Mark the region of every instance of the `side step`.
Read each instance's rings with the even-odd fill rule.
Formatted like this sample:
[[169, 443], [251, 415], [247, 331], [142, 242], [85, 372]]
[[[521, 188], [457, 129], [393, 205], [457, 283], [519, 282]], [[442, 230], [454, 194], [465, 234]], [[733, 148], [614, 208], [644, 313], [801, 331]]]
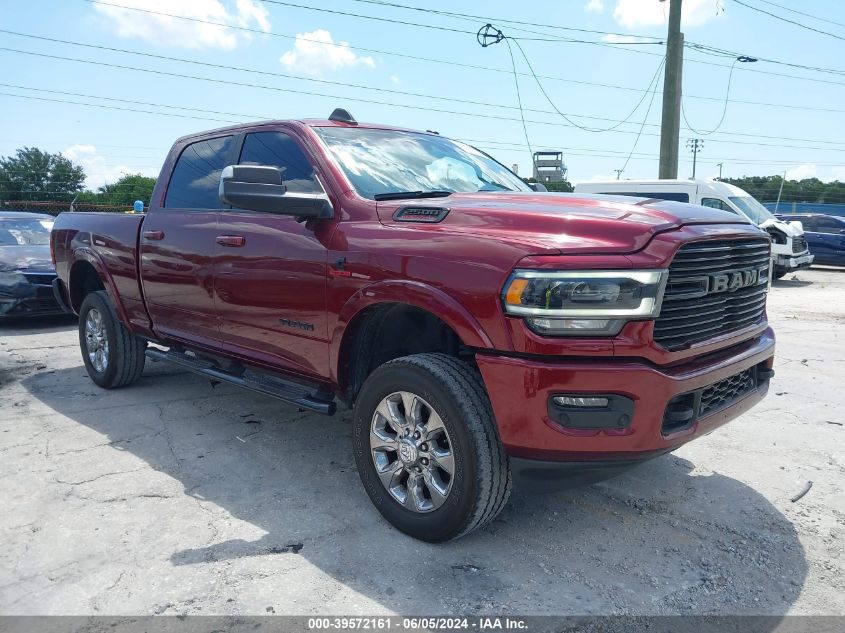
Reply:
[[323, 393], [316, 387], [312, 388], [268, 374], [249, 369], [240, 368], [237, 374], [225, 371], [216, 366], [211, 362], [177, 351], [166, 351], [149, 347], [145, 352], [146, 356], [154, 361], [162, 361], [174, 364], [187, 370], [209, 378], [232, 384], [274, 397], [304, 409], [327, 415], [333, 415], [336, 410], [336, 404], [330, 394]]

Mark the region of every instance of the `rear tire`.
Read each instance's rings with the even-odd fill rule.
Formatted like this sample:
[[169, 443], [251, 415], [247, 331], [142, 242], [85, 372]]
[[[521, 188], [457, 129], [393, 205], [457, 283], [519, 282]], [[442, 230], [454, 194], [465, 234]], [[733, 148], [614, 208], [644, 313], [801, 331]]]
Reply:
[[774, 280], [775, 279], [780, 279], [786, 275], [789, 271], [787, 269], [783, 268], [775, 267], [773, 273]]
[[488, 395], [476, 369], [450, 356], [426, 353], [404, 357], [381, 365], [367, 378], [357, 398], [353, 421], [353, 449], [360, 477], [373, 504], [393, 526], [412, 537], [431, 542], [442, 542], [457, 538], [481, 527], [496, 518], [507, 502], [511, 489], [511, 475], [507, 456], [499, 437]]
[[146, 341], [135, 336], [119, 321], [106, 291], [95, 291], [85, 296], [79, 311], [79, 337], [83, 360], [89, 377], [99, 386], [108, 389], [124, 387], [138, 379], [144, 369]]

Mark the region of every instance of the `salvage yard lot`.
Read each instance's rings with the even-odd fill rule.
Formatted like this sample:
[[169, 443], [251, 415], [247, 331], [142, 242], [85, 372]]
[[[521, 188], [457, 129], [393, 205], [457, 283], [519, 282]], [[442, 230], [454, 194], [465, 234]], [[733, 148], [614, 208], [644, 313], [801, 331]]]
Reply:
[[[429, 545], [404, 536], [383, 521], [364, 493], [352, 460], [349, 413], [326, 418], [150, 361], [136, 386], [106, 393], [87, 378], [79, 353], [75, 323], [66, 319], [0, 325], [0, 531], [0, 614], [457, 614], [764, 613], [845, 614], [843, 546], [845, 535], [845, 271], [820, 268], [785, 277], [770, 292], [769, 315], [778, 335], [777, 374], [763, 403], [728, 426], [618, 478], [580, 490], [538, 495], [516, 490], [502, 516], [484, 530], [446, 545]], [[791, 501], [812, 480], [805, 497]]]

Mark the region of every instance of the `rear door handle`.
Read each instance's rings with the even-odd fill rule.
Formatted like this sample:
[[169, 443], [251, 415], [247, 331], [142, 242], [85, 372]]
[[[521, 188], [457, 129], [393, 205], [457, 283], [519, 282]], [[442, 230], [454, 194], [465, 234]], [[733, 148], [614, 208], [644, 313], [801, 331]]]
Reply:
[[222, 236], [217, 236], [216, 241], [218, 245], [229, 247], [243, 247], [245, 244], [245, 237], [241, 236], [225, 235], [220, 235]]
[[147, 230], [142, 233], [143, 238], [148, 240], [159, 241], [164, 239], [165, 235], [163, 230]]

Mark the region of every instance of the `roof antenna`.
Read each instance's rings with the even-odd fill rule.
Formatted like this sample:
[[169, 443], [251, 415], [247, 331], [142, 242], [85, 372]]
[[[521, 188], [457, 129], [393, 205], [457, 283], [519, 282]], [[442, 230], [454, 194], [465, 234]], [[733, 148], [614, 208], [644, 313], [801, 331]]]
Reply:
[[330, 121], [345, 123], [352, 125], [357, 125], [357, 122], [347, 110], [342, 108], [335, 108], [329, 117]]

